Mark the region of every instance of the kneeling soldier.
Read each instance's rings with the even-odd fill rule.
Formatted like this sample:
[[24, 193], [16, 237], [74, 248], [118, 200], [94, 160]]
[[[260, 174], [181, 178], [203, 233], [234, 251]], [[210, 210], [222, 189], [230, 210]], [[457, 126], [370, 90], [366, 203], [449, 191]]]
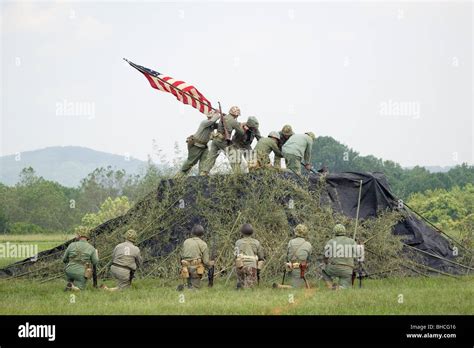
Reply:
[[307, 268], [309, 264], [312, 251], [312, 245], [304, 239], [308, 237], [308, 230], [307, 226], [303, 224], [300, 224], [295, 227], [295, 238], [290, 240], [288, 244], [288, 263], [286, 264], [289, 275], [289, 279], [291, 287], [305, 287], [309, 288], [309, 285], [306, 279], [305, 274]]
[[[351, 238], [345, 236], [345, 227], [341, 224], [337, 224], [334, 228], [335, 238], [329, 240], [325, 247], [325, 261], [326, 265], [322, 271], [322, 275], [328, 288], [337, 289], [351, 288], [351, 279], [354, 267], [355, 250], [357, 243]], [[339, 287], [334, 282], [334, 278], [339, 278]]]
[[118, 244], [115, 248], [112, 255], [112, 264], [110, 268], [110, 272], [117, 282], [117, 286], [113, 288], [109, 288], [104, 285], [102, 288], [109, 291], [115, 291], [124, 289], [130, 287], [136, 270], [141, 265], [142, 261], [139, 248], [135, 244], [137, 241], [137, 234], [135, 230], [131, 229], [125, 233], [125, 242]]
[[[209, 267], [213, 265], [214, 261], [209, 260], [209, 250], [207, 244], [201, 238], [204, 234], [204, 229], [202, 225], [197, 224], [192, 227], [191, 233], [195, 236], [185, 240], [183, 246], [181, 258], [181, 268], [180, 275], [182, 279], [187, 279], [188, 288], [194, 288], [199, 289], [201, 285], [201, 279], [205, 271], [205, 267]], [[181, 287], [177, 288], [181, 290]]]
[[77, 291], [85, 289], [87, 280], [92, 277], [92, 266], [98, 265], [98, 254], [96, 249], [92, 245], [87, 242], [90, 237], [90, 230], [84, 227], [77, 227], [76, 232], [78, 241], [71, 243], [67, 248], [63, 257], [63, 261], [66, 265], [65, 272], [68, 283], [65, 290], [72, 290]]
[[259, 280], [259, 271], [262, 269], [264, 260], [264, 251], [259, 241], [251, 237], [253, 233], [253, 227], [249, 224], [243, 224], [241, 228], [242, 238], [236, 241], [235, 245], [236, 259], [235, 263], [237, 276], [238, 277], [237, 288], [249, 288], [254, 286]]

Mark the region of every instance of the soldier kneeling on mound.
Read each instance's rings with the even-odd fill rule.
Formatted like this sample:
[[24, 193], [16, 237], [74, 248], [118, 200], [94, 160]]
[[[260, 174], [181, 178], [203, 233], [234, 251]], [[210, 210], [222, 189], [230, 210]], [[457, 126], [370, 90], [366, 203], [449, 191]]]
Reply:
[[[336, 224], [333, 230], [336, 237], [328, 241], [325, 247], [325, 261], [326, 265], [322, 271], [322, 275], [327, 287], [335, 290], [340, 289], [346, 289], [351, 287], [351, 280], [354, 267], [354, 260], [355, 256], [354, 251], [357, 244], [354, 239], [346, 236], [346, 228], [341, 224]], [[336, 278], [340, 279], [338, 283], [334, 282]], [[341, 254], [338, 250], [342, 250], [345, 251]]]
[[77, 241], [70, 244], [67, 248], [63, 257], [63, 261], [66, 265], [65, 272], [68, 283], [65, 289], [75, 291], [84, 290], [88, 279], [92, 278], [92, 265], [96, 266], [99, 260], [97, 250], [92, 245], [88, 243], [91, 234], [90, 230], [84, 227], [79, 227], [76, 229]]
[[117, 282], [117, 286], [113, 288], [109, 288], [103, 284], [101, 287], [103, 289], [109, 291], [115, 291], [129, 288], [131, 284], [137, 269], [142, 263], [142, 259], [140, 253], [140, 249], [135, 245], [137, 241], [137, 234], [135, 230], [129, 229], [125, 234], [125, 242], [118, 244], [114, 249], [112, 257], [113, 260], [110, 268], [110, 272]]
[[[182, 279], [187, 281], [187, 287], [190, 289], [199, 289], [201, 286], [201, 280], [205, 271], [205, 267], [209, 268], [214, 265], [214, 261], [209, 259], [209, 250], [206, 242], [204, 242], [201, 238], [204, 234], [204, 229], [202, 225], [197, 224], [193, 226], [191, 232], [193, 237], [189, 238], [184, 241], [181, 257], [181, 267], [180, 276]], [[180, 285], [177, 290], [181, 291], [184, 289], [184, 285]]]
[[287, 262], [285, 265], [286, 269], [285, 274], [288, 274], [289, 281], [289, 285], [273, 283], [273, 288], [286, 288], [303, 287], [310, 288], [305, 274], [310, 262], [310, 259], [312, 251], [312, 246], [306, 239], [308, 236], [308, 227], [303, 224], [299, 224], [294, 228], [295, 237], [289, 241], [287, 251]]
[[235, 245], [236, 257], [235, 263], [237, 276], [238, 280], [237, 285], [237, 289], [246, 288], [250, 288], [258, 284], [260, 271], [263, 267], [264, 261], [264, 251], [259, 241], [251, 237], [254, 232], [252, 225], [248, 224], [242, 224], [241, 231], [243, 238], [236, 241]]

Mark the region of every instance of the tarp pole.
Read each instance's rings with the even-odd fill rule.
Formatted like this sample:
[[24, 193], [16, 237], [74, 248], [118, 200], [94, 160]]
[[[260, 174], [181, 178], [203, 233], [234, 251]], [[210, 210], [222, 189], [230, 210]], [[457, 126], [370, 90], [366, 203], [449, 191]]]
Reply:
[[354, 241], [356, 237], [358, 224], [360, 207], [361, 197], [361, 192], [362, 188], [363, 180], [360, 180], [359, 183], [359, 189], [358, 200], [356, 216], [355, 228], [353, 236]]

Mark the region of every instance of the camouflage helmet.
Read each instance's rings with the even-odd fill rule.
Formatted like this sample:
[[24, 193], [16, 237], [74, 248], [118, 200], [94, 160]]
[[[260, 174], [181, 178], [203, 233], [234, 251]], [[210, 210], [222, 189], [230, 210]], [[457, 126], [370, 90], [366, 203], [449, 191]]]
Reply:
[[131, 229], [129, 229], [125, 234], [125, 239], [134, 243], [138, 242], [137, 241], [137, 232], [135, 230]]
[[270, 137], [280, 140], [280, 136], [278, 132], [274, 131], [273, 131], [269, 133], [268, 137]]
[[334, 227], [333, 231], [337, 237], [338, 236], [345, 235], [346, 230], [344, 226], [345, 225], [340, 224], [336, 224]]
[[290, 136], [294, 134], [292, 129], [291, 125], [284, 125], [282, 129], [281, 133], [286, 136]]
[[314, 141], [316, 137], [314, 133], [312, 132], [306, 132], [305, 134], [309, 136], [310, 136]]
[[257, 128], [259, 127], [259, 123], [256, 117], [254, 116], [250, 116], [247, 121], [246, 123], [248, 127], [253, 128]]
[[241, 112], [239, 107], [237, 106], [232, 106], [229, 111], [229, 115], [230, 114], [236, 117], [240, 116]]
[[80, 226], [75, 229], [75, 233], [79, 239], [81, 237], [85, 238], [90, 239], [91, 233], [90, 229], [87, 229], [89, 228], [82, 226]]
[[307, 237], [308, 235], [308, 227], [304, 224], [299, 224], [295, 227], [294, 232], [297, 237]]

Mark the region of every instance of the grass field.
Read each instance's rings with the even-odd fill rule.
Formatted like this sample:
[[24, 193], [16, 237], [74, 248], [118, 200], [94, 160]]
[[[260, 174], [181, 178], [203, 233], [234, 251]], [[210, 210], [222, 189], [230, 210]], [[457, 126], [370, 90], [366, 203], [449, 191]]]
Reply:
[[[107, 293], [101, 290], [91, 288], [90, 283], [88, 290], [78, 293], [63, 292], [64, 282], [60, 280], [42, 284], [27, 280], [7, 281], [0, 281], [0, 291], [2, 298], [0, 305], [0, 314], [66, 314], [70, 315], [85, 314], [210, 314], [236, 315], [241, 314], [259, 315], [312, 314], [316, 315], [337, 314], [361, 315], [366, 314], [470, 314], [474, 314], [474, 276], [457, 279], [446, 277], [366, 280], [362, 289], [352, 289], [341, 291], [330, 291], [321, 286], [308, 290], [274, 290], [267, 284], [263, 284], [257, 289], [238, 291], [232, 288], [234, 284], [225, 286], [223, 281], [217, 281], [215, 287], [210, 289], [206, 287], [200, 290], [178, 292], [174, 289], [178, 283], [174, 281], [164, 284], [157, 279], [136, 280], [132, 289], [115, 293]], [[113, 285], [113, 281], [107, 281], [107, 285]]]
[[[30, 235], [0, 235], [0, 243], [8, 243], [18, 245], [33, 245], [37, 247], [37, 251], [39, 252], [50, 249], [74, 237], [66, 234], [32, 234]], [[24, 259], [26, 257], [0, 257], [0, 268], [4, 267], [14, 262]]]
[[[313, 284], [314, 288], [309, 290], [273, 290], [269, 284], [261, 284], [258, 289], [237, 291], [233, 280], [226, 287], [224, 279], [217, 279], [214, 288], [210, 289], [205, 286], [199, 291], [176, 292], [178, 281], [174, 280], [164, 283], [163, 280], [151, 279], [138, 280], [134, 282], [133, 288], [119, 293], [109, 293], [93, 288], [88, 283], [88, 290], [78, 293], [63, 292], [65, 281], [57, 280], [42, 284], [31, 280], [0, 280], [0, 314], [186, 314], [226, 314], [230, 315], [245, 314], [257, 315], [300, 314], [468, 314], [474, 314], [474, 275], [455, 279], [450, 277], [414, 278], [391, 278], [375, 280], [364, 280], [364, 288], [339, 291], [326, 290], [322, 283]], [[51, 248], [71, 238], [69, 235], [32, 235], [6, 236], [0, 235], [0, 243], [26, 243], [37, 244], [39, 251]], [[18, 259], [0, 259], [0, 268]], [[108, 280], [106, 284], [113, 287], [114, 281]]]

